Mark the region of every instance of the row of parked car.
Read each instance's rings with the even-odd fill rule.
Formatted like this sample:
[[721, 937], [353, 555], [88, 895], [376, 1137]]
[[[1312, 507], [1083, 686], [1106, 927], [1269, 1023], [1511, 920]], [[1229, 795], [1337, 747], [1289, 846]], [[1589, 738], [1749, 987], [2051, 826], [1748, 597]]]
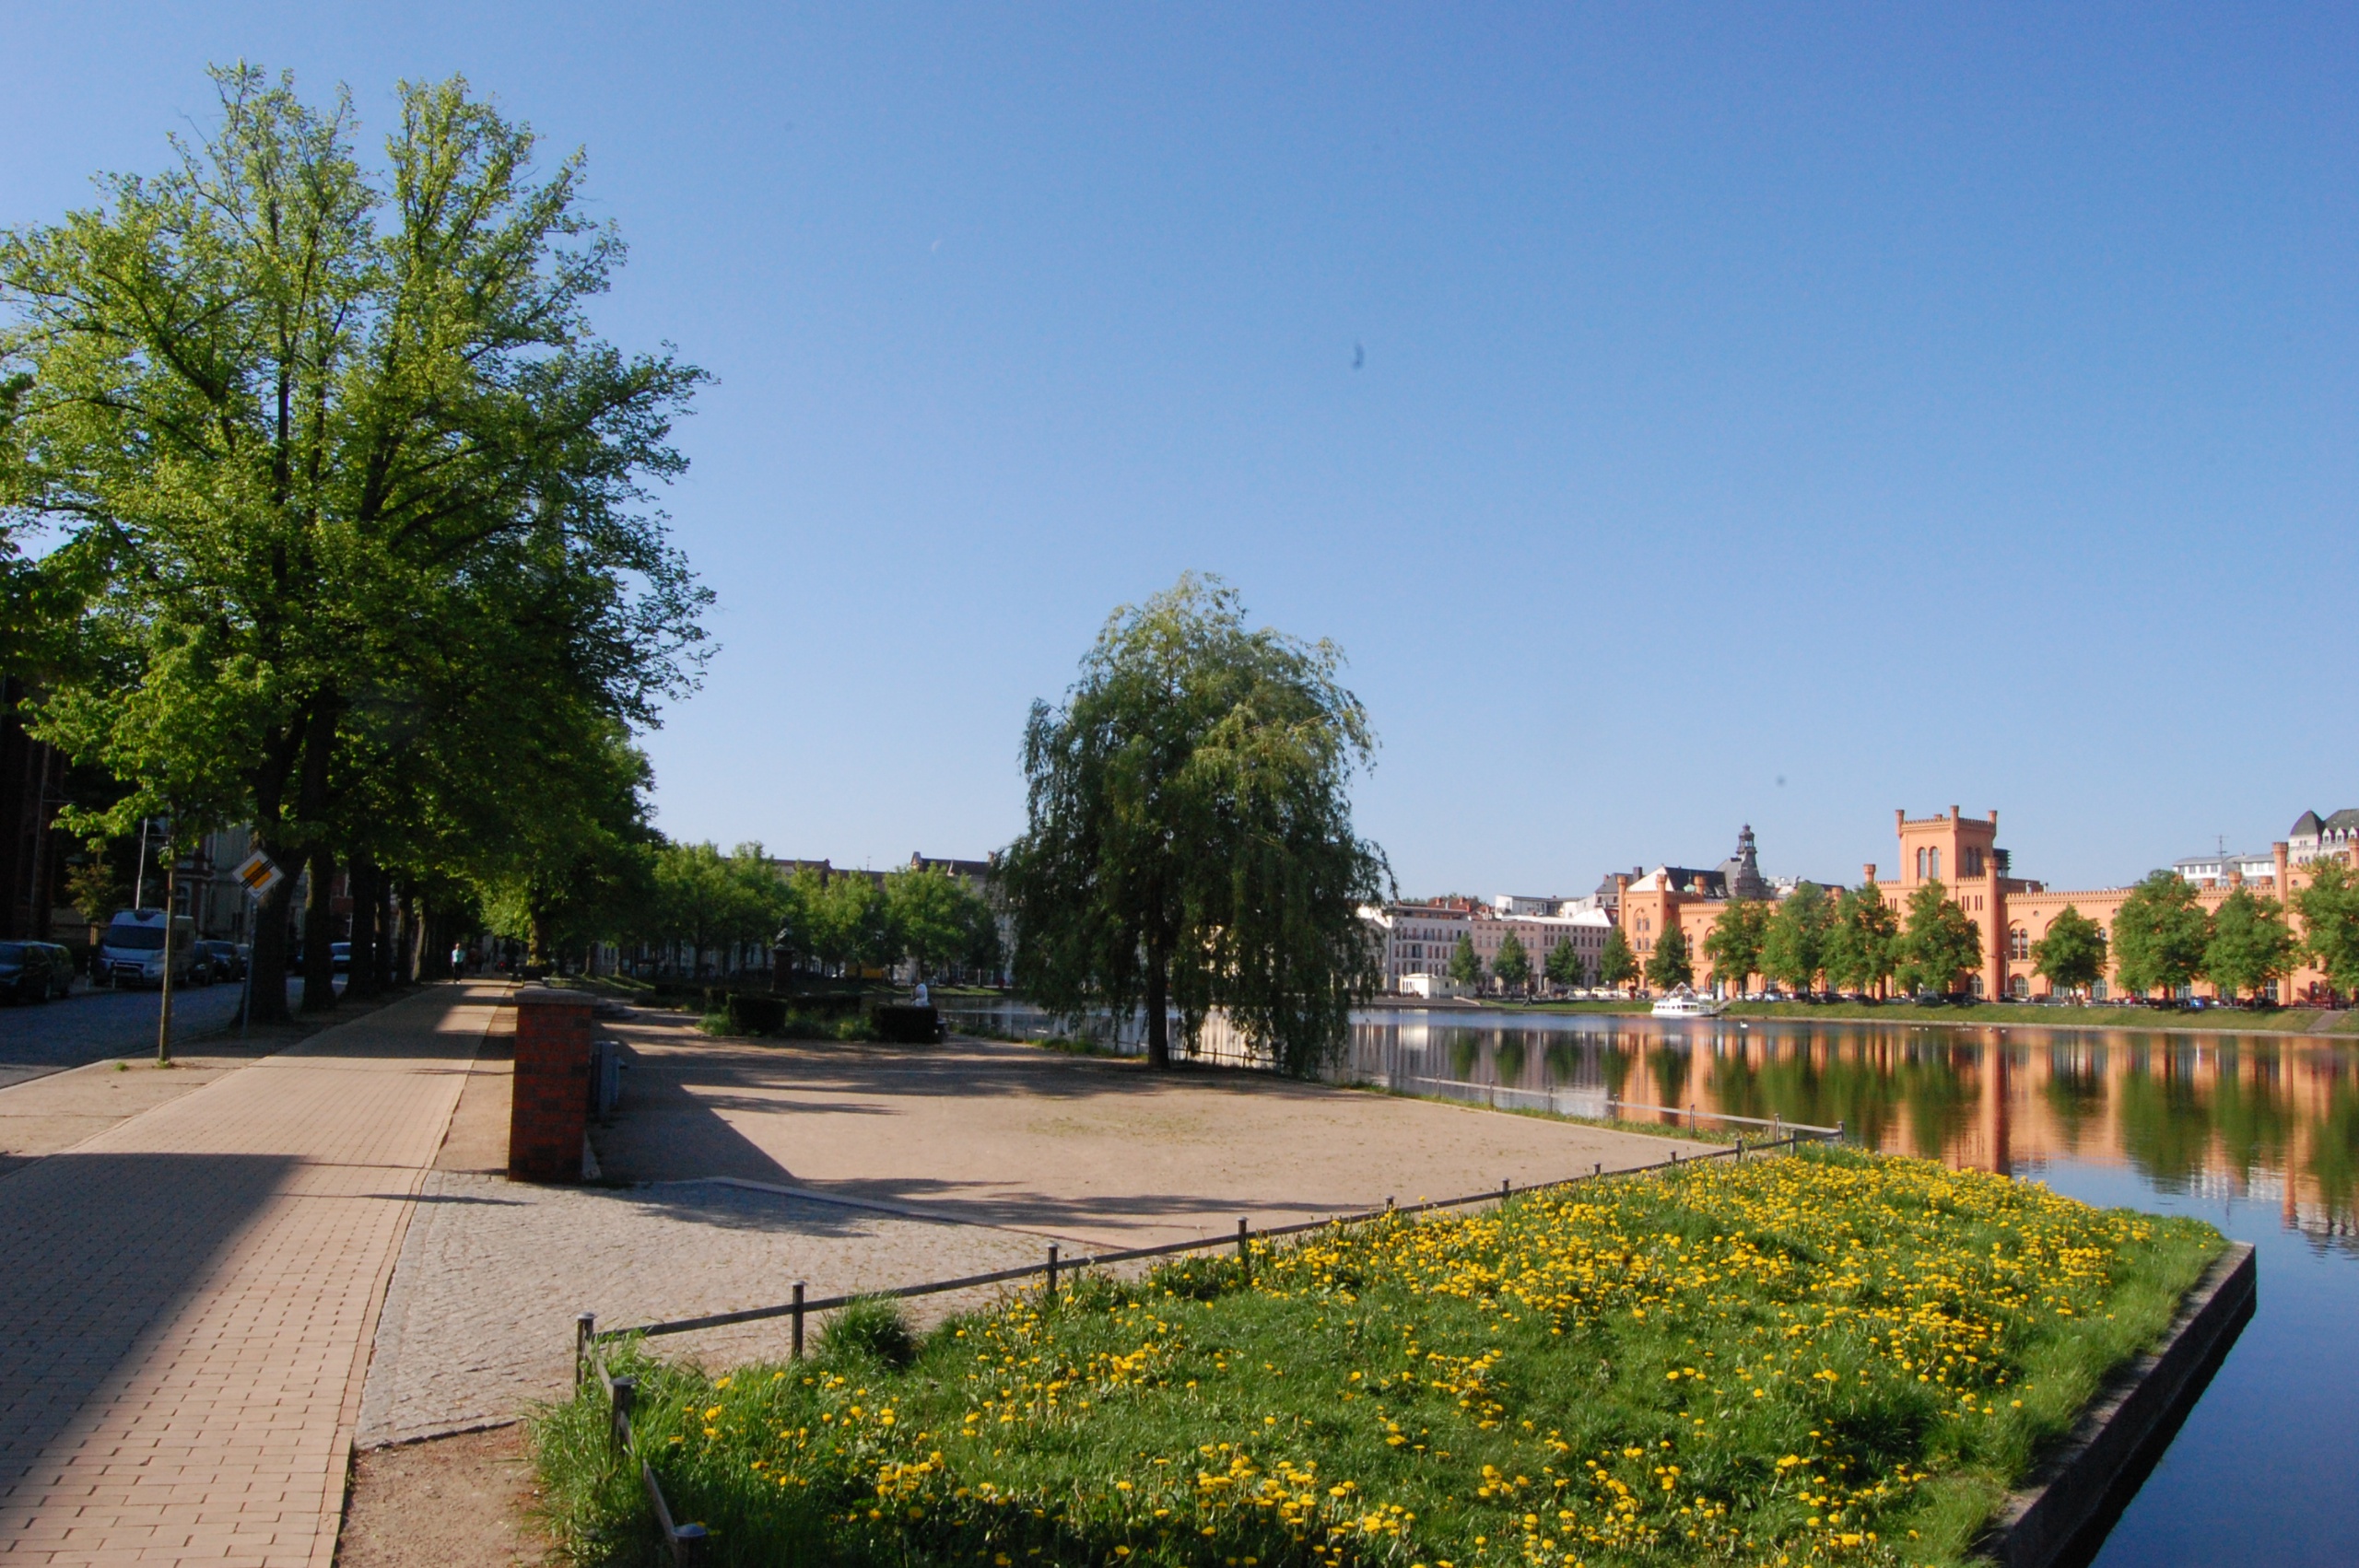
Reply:
[[[18, 1002], [42, 1002], [69, 995], [78, 965], [72, 950], [61, 944], [36, 941], [0, 941], [0, 998]], [[166, 964], [160, 927], [150, 941], [142, 941], [137, 929], [110, 927], [106, 938], [91, 956], [91, 979], [94, 986], [161, 986]], [[176, 984], [196, 986], [244, 979], [250, 951], [244, 943], [211, 939], [195, 939], [184, 929], [174, 933], [171, 968]]]

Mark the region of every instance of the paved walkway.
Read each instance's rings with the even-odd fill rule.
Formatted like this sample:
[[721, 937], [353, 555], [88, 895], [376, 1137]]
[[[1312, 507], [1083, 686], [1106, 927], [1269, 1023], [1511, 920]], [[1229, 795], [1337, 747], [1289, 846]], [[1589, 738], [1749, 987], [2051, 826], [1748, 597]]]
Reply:
[[438, 986], [215, 1082], [0, 1178], [0, 1562], [183, 1562], [329, 1565], [375, 1317], [415, 1196], [440, 1145], [500, 986]]

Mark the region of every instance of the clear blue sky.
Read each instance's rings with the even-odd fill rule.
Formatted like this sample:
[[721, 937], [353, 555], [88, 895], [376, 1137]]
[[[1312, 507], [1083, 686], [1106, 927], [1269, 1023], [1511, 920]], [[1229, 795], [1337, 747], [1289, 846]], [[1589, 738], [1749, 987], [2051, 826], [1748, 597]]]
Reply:
[[1750, 820], [1769, 872], [1848, 879], [1893, 857], [1889, 811], [1998, 808], [2020, 871], [2068, 885], [2117, 881], [2214, 842], [2265, 847], [2305, 808], [2359, 803], [2353, 716], [2359, 11], [2245, 6], [1770, 8], [516, 6], [0, 6], [0, 222], [44, 221], [87, 198], [91, 170], [158, 167], [165, 133], [207, 113], [206, 61], [249, 56], [323, 97], [342, 79], [381, 135], [394, 78], [463, 73], [561, 149], [587, 147], [594, 198], [634, 246], [601, 324], [633, 347], [669, 338], [720, 378], [683, 433], [695, 468], [668, 497], [681, 540], [721, 596], [710, 679], [650, 741], [665, 831], [854, 863], [988, 851], [1021, 827], [1018, 733], [1030, 700], [1059, 694], [1106, 613], [1196, 568], [1226, 575], [1259, 619], [1343, 644], [1384, 744], [1358, 811], [1410, 891], [1586, 891], [1608, 867], [1719, 859]]

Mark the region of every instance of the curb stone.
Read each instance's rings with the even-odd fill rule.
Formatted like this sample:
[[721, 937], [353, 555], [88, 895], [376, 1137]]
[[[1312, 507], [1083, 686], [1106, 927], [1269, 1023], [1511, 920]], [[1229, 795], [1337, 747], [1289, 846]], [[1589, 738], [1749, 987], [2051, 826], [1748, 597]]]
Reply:
[[2135, 1494], [2154, 1461], [2252, 1315], [2257, 1296], [2255, 1249], [2248, 1244], [2231, 1244], [2189, 1292], [2159, 1345], [2117, 1370], [2084, 1410], [2068, 1438], [2008, 1498], [1975, 1547], [1975, 1560], [2003, 1568], [2048, 1568], [2087, 1556], [2074, 1551], [2091, 1524], [2115, 1515]]

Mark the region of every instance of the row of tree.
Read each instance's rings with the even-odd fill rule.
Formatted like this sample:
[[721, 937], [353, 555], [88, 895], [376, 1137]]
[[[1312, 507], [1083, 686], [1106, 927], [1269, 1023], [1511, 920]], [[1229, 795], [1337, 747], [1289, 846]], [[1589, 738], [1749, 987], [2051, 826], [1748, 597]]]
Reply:
[[[622, 897], [580, 931], [568, 928], [555, 934], [569, 941], [612, 942], [645, 951], [659, 972], [698, 977], [738, 974], [750, 965], [768, 972], [778, 956], [803, 973], [845, 975], [910, 964], [921, 978], [996, 972], [1001, 961], [999, 934], [991, 906], [965, 883], [937, 868], [911, 868], [874, 877], [861, 872], [825, 872], [812, 865], [783, 869], [755, 841], [725, 853], [710, 843], [657, 843], [618, 860], [614, 871]], [[488, 912], [494, 930], [511, 930], [528, 913], [495, 901]]]
[[[2339, 860], [2315, 863], [2310, 883], [2293, 896], [2304, 930], [2298, 935], [2278, 900], [2243, 886], [2232, 890], [2215, 911], [2205, 911], [2194, 886], [2174, 872], [2157, 871], [2140, 883], [2124, 901], [2110, 933], [2068, 904], [2028, 951], [2036, 970], [2060, 993], [2085, 995], [2111, 971], [2123, 992], [2141, 997], [2208, 980], [2227, 997], [2258, 996], [2307, 958], [2342, 992], [2359, 991], [2359, 881]], [[1980, 930], [1935, 879], [1911, 891], [1904, 921], [1872, 883], [1834, 894], [1806, 882], [1777, 903], [1734, 898], [1723, 908], [1700, 945], [1716, 978], [1735, 990], [1755, 976], [1796, 992], [1880, 989], [1895, 982], [1904, 994], [1948, 991], [1985, 965]], [[1661, 934], [1642, 960], [1618, 928], [1610, 932], [1600, 967], [1601, 983], [1619, 987], [1640, 979], [1664, 989], [1693, 983], [1694, 963], [1684, 932], [1674, 926]]]
[[1487, 976], [1507, 990], [1520, 993], [1529, 990], [1536, 973], [1556, 985], [1569, 989], [1592, 984], [1591, 967], [1570, 942], [1561, 941], [1548, 948], [1536, 972], [1529, 952], [1515, 932], [1507, 932], [1487, 968], [1469, 936], [1461, 932], [1447, 965], [1448, 977], [1457, 983], [1479, 989]]
[[[539, 945], [623, 921], [657, 840], [647, 824], [648, 767], [631, 737], [698, 679], [709, 598], [671, 543], [648, 487], [683, 471], [669, 428], [705, 377], [670, 354], [629, 355], [595, 335], [584, 312], [624, 257], [615, 231], [583, 216], [580, 156], [536, 172], [533, 133], [472, 96], [464, 80], [405, 85], [380, 166], [364, 166], [350, 99], [307, 105], [288, 80], [242, 65], [217, 71], [218, 119], [157, 174], [102, 177], [98, 205], [0, 240], [0, 669], [30, 676], [29, 727], [115, 785], [63, 820], [96, 841], [157, 819], [185, 847], [204, 828], [242, 822], [282, 869], [310, 872], [304, 1006], [333, 1005], [327, 890], [346, 872], [358, 986], [397, 908], [432, 966], [451, 934], [494, 908]], [[252, 956], [257, 1015], [282, 1008], [290, 875], [260, 911]]]

